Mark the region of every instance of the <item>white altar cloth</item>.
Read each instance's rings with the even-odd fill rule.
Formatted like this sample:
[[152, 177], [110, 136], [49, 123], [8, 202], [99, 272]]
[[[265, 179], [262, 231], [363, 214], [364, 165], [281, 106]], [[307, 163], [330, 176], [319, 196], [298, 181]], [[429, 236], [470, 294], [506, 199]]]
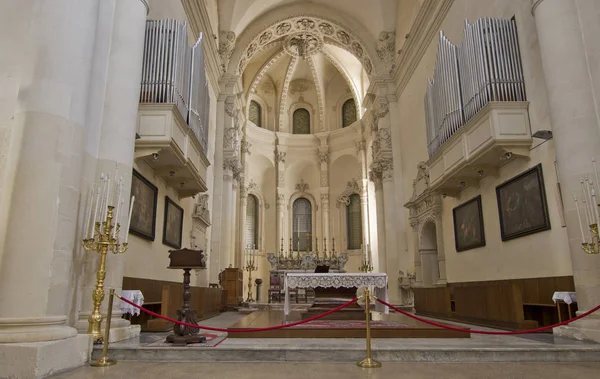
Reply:
[[553, 296], [552, 297], [553, 302], [556, 303], [559, 299], [567, 304], [571, 304], [577, 302], [576, 297], [576, 292], [554, 292]]
[[[288, 316], [291, 312], [291, 307], [288, 288], [304, 288], [327, 287], [342, 288], [359, 287], [369, 287], [373, 292], [376, 297], [388, 302], [388, 290], [387, 292], [388, 279], [387, 274], [383, 273], [285, 273], [284, 280], [285, 301], [284, 302], [284, 314]], [[375, 306], [375, 311], [389, 313], [388, 307], [376, 301]]]
[[[144, 303], [144, 296], [140, 290], [121, 290], [121, 297], [126, 299], [134, 303], [139, 306], [142, 306]], [[140, 309], [137, 308], [121, 300], [120, 308], [123, 315], [128, 313], [132, 315], [136, 315], [136, 316], [140, 314]]]

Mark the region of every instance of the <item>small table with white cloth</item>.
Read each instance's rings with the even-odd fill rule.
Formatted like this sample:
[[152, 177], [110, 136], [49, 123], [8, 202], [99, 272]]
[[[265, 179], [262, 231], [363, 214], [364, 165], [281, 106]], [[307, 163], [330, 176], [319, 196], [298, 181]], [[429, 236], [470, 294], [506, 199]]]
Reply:
[[[144, 302], [144, 296], [140, 290], [121, 290], [121, 297], [130, 301], [134, 303], [139, 306], [143, 306]], [[132, 315], [139, 316], [141, 310], [123, 301], [121, 301], [120, 307], [122, 314], [128, 314]]]
[[[319, 301], [330, 295], [331, 289], [342, 289], [339, 293], [343, 293], [346, 297], [338, 298], [336, 304], [331, 303], [331, 301], [322, 301], [333, 308], [353, 299], [356, 295], [356, 290], [362, 287], [368, 287], [375, 296], [387, 302], [388, 300], [388, 290], [387, 292], [388, 279], [387, 274], [383, 273], [285, 273], [284, 280], [284, 289], [285, 293], [284, 308], [284, 314], [288, 316], [291, 312], [291, 307], [289, 293], [288, 289], [301, 288], [313, 288], [315, 291], [315, 302], [312, 308], [319, 303]], [[389, 313], [388, 307], [376, 301], [374, 310], [380, 312]]]
[[561, 314], [560, 309], [560, 303], [562, 302], [566, 304], [567, 306], [569, 318], [570, 319], [572, 318], [571, 305], [572, 304], [577, 302], [576, 296], [576, 292], [554, 292], [552, 299], [554, 303], [555, 303], [557, 307], [558, 315], [559, 322], [562, 322]]

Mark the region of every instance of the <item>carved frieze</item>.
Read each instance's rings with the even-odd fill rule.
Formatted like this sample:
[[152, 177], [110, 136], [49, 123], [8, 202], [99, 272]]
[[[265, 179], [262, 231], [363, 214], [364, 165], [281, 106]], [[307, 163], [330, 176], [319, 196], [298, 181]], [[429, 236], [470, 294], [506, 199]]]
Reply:
[[385, 149], [391, 150], [392, 148], [392, 142], [390, 130], [387, 128], [380, 128], [378, 132], [378, 139], [380, 143], [380, 148]]
[[236, 34], [232, 31], [221, 31], [219, 34], [219, 48], [218, 52], [224, 65], [226, 65], [230, 58], [233, 52], [235, 45], [236, 38]]
[[[291, 40], [291, 36], [295, 36], [305, 34], [319, 41], [328, 38], [333, 44], [337, 45], [351, 53], [362, 63], [364, 68], [369, 76], [373, 68], [371, 59], [361, 41], [348, 31], [336, 23], [329, 20], [311, 15], [296, 15], [284, 21], [280, 21], [268, 26], [252, 40], [248, 44], [243, 51], [237, 69], [239, 75], [243, 72], [246, 66], [253, 56], [274, 42], [282, 39]], [[297, 46], [300, 44], [293, 44], [288, 41], [288, 44]], [[296, 51], [297, 47], [292, 50]]]
[[320, 195], [321, 203], [321, 204], [324, 210], [327, 210], [329, 207], [329, 194], [324, 193]]
[[376, 51], [379, 58], [382, 62], [384, 68], [387, 73], [391, 73], [394, 68], [395, 56], [395, 32], [391, 32], [381, 31], [377, 43]]
[[328, 175], [328, 171], [326, 170], [322, 170], [320, 174], [320, 183], [321, 187], [327, 187], [329, 186]]

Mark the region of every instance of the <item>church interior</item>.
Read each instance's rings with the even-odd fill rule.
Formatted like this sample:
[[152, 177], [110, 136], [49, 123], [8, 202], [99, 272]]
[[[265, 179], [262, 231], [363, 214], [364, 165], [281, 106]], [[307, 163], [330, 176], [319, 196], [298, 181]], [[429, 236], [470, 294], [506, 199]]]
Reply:
[[[162, 377], [183, 377], [186, 365], [218, 361], [258, 363], [281, 362], [294, 372], [301, 362], [314, 362], [335, 378], [365, 356], [359, 367], [374, 368], [380, 360], [387, 377], [415, 362], [496, 363], [537, 362], [540, 367], [469, 369], [455, 377], [541, 377], [561, 372], [592, 378], [600, 371], [600, 181], [596, 159], [600, 159], [600, 1], [588, 0], [22, 0], [0, 2], [0, 355], [0, 378], [105, 378], [146, 370]], [[222, 366], [222, 378], [239, 374], [233, 363]], [[93, 368], [95, 362], [105, 367], [111, 354], [118, 362], [115, 367]], [[444, 376], [444, 365], [437, 374], [414, 372], [415, 377]], [[281, 376], [281, 368], [264, 369], [264, 374]]]

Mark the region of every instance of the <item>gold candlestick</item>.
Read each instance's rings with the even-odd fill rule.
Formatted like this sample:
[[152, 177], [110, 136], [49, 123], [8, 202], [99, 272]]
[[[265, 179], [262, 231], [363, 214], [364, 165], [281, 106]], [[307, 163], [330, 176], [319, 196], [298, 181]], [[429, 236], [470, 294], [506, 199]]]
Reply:
[[243, 269], [249, 273], [248, 282], [248, 292], [246, 301], [247, 303], [251, 303], [255, 301], [253, 298], [252, 291], [252, 272], [258, 270], [258, 267], [255, 261], [255, 254], [252, 252], [244, 268], [243, 266]]
[[582, 242], [582, 248], [584, 252], [591, 255], [595, 255], [600, 253], [600, 240], [599, 233], [598, 224], [595, 223], [590, 225], [591, 238], [591, 242]]
[[[114, 206], [108, 206], [108, 210], [106, 220], [102, 222], [94, 222], [94, 232], [92, 238], [84, 238], [82, 243], [83, 247], [86, 251], [95, 251], [100, 253], [100, 264], [96, 276], [97, 282], [94, 290], [92, 296], [94, 308], [88, 320], [88, 334], [93, 334], [94, 343], [99, 343], [103, 341], [103, 337], [101, 331], [101, 325], [103, 317], [99, 310], [105, 295], [104, 284], [106, 273], [105, 267], [106, 265], [106, 254], [110, 251], [114, 254], [124, 253], [128, 247], [128, 242], [120, 243], [118, 237], [120, 230], [120, 225], [118, 222], [114, 227], [112, 223]], [[113, 227], [116, 231], [113, 238]]]

